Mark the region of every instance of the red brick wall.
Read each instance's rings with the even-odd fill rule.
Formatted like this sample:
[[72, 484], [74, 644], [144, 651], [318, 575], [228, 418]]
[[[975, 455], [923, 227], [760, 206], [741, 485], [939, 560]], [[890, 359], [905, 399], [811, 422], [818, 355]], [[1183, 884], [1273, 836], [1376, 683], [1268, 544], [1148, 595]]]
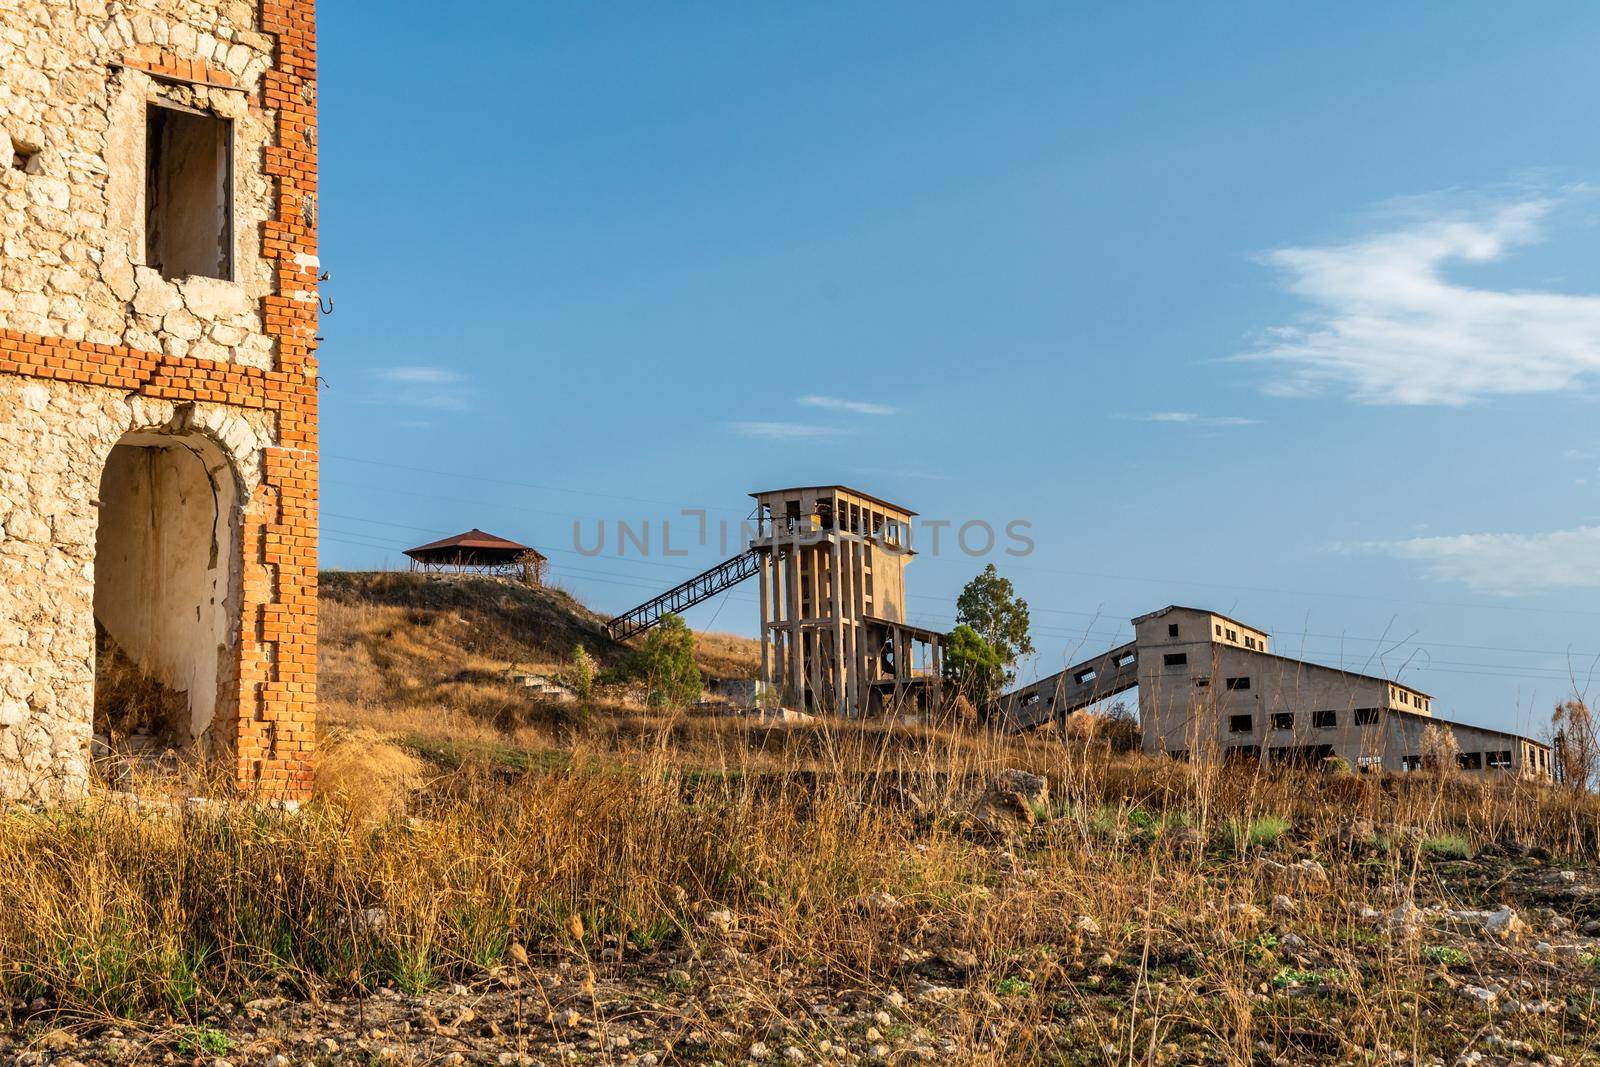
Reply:
[[[0, 372], [89, 385], [178, 402], [198, 402], [269, 411], [275, 416], [277, 445], [264, 452], [262, 482], [246, 510], [242, 538], [242, 599], [236, 700], [223, 700], [219, 706], [238, 708], [231, 736], [237, 784], [273, 797], [298, 799], [308, 795], [312, 781], [316, 698], [317, 460], [316, 301], [296, 294], [313, 294], [318, 281], [316, 223], [317, 192], [315, 0], [261, 0], [261, 30], [277, 38], [277, 58], [253, 104], [276, 112], [277, 134], [265, 153], [264, 168], [276, 184], [274, 217], [264, 225], [263, 254], [275, 263], [276, 293], [265, 298], [262, 317], [279, 350], [272, 371], [0, 330]], [[215, 74], [183, 56], [164, 51], [158, 56], [127, 56], [128, 65], [178, 77], [213, 80]]]

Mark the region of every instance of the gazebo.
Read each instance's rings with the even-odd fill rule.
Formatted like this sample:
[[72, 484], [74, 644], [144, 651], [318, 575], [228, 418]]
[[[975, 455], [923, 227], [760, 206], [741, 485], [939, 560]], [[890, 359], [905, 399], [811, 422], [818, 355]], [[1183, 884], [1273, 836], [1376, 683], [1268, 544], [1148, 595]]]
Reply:
[[476, 574], [492, 576], [518, 577], [534, 587], [542, 584], [547, 557], [531, 547], [475, 529], [405, 551], [405, 555], [411, 559], [411, 571], [435, 573]]

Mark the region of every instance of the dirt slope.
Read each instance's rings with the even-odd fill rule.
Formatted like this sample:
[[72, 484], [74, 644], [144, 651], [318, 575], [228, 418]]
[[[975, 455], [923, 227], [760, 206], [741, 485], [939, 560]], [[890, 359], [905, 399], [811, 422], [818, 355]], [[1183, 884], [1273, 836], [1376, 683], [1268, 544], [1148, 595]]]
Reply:
[[[604, 619], [561, 590], [535, 589], [493, 579], [442, 579], [406, 573], [327, 572], [321, 576], [320, 690], [324, 722], [406, 731], [449, 724], [453, 732], [472, 736], [484, 729], [484, 741], [526, 725], [558, 723], [576, 709], [541, 700], [516, 681], [517, 675], [538, 674], [563, 682], [579, 644], [604, 668], [621, 665], [629, 646], [613, 642], [603, 630]], [[758, 655], [755, 641], [726, 634], [697, 635], [697, 657], [705, 677], [755, 677]]]

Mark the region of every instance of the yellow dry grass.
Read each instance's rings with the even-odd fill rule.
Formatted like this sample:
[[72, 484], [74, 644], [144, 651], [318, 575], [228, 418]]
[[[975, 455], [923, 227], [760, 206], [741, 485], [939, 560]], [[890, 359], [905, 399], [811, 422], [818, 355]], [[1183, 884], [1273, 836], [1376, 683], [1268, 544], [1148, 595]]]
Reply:
[[425, 768], [422, 760], [384, 735], [367, 728], [335, 728], [324, 733], [320, 740], [314, 792], [318, 799], [349, 811], [357, 820], [378, 821], [405, 814], [414, 795], [425, 783]]
[[[1600, 856], [1600, 806], [1590, 797], [1522, 782], [1281, 774], [1113, 754], [1095, 737], [1017, 738], [923, 726], [827, 720], [783, 728], [709, 714], [664, 714], [600, 703], [589, 720], [512, 705], [526, 696], [483, 674], [504, 661], [484, 652], [473, 617], [417, 616], [415, 607], [325, 604], [324, 688], [332, 696], [318, 799], [293, 816], [235, 801], [137, 811], [110, 802], [52, 815], [17, 812], [0, 821], [0, 996], [44, 1000], [70, 1013], [199, 1019], [218, 1006], [268, 994], [319, 995], [388, 984], [411, 993], [529, 959], [524, 946], [588, 966], [641, 967], [663, 945], [711, 975], [684, 1032], [699, 1034], [683, 1062], [742, 1060], [753, 1041], [785, 1040], [818, 1060], [827, 1028], [795, 1030], [796, 999], [943, 989], [894, 1023], [938, 1034], [947, 1062], [1096, 1064], [1356, 1060], [1381, 1047], [1389, 1060], [1424, 1059], [1456, 1033], [1496, 1032], [1572, 1060], [1597, 1018], [1596, 971], [1585, 963], [1493, 953], [1493, 966], [1566, 1011], [1487, 1019], [1426, 954], [1427, 942], [1391, 934], [1359, 908], [1454, 899], [1449, 866], [1437, 866], [1426, 841], [1453, 834], [1469, 849], [1512, 841], [1582, 865]], [[984, 827], [972, 816], [974, 793], [1006, 767], [1045, 774], [1051, 799], [1017, 835]], [[1322, 863], [1326, 881], [1285, 887], [1268, 858]], [[710, 909], [726, 909], [739, 936], [733, 944], [705, 932]], [[1345, 839], [1355, 818], [1379, 828], [1359, 850]], [[1306, 947], [1291, 956], [1277, 938], [1288, 922]], [[1316, 995], [1286, 995], [1280, 983], [1313, 982]], [[1283, 892], [1293, 893], [1291, 919], [1271, 911]]]

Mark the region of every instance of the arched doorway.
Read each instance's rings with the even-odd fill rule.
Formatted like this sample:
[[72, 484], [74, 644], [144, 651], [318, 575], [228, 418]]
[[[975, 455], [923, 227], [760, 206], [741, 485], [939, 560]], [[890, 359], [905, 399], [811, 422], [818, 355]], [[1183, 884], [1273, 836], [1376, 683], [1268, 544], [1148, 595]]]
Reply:
[[95, 559], [94, 611], [96, 627], [95, 733], [114, 756], [141, 757], [172, 751], [206, 753], [218, 749], [213, 723], [228, 722], [238, 706], [235, 685], [239, 611], [238, 485], [229, 459], [213, 441], [197, 433], [137, 432], [124, 437], [111, 451], [102, 473]]

